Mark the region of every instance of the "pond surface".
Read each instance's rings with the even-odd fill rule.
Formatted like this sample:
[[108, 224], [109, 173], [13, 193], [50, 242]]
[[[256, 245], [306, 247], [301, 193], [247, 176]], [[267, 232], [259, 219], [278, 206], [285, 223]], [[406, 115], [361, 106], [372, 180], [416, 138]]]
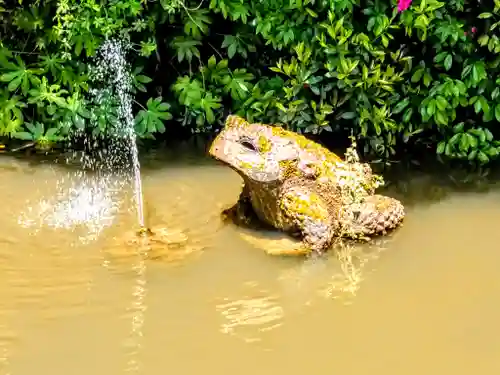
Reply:
[[[240, 229], [220, 222], [219, 211], [236, 201], [242, 182], [234, 172], [217, 163], [188, 159], [168, 163], [159, 156], [143, 162], [144, 192], [150, 225], [181, 234], [182, 244], [145, 253], [126, 243], [136, 226], [136, 215], [126, 183], [119, 178], [84, 175], [76, 169], [51, 164], [33, 165], [3, 157], [0, 163], [2, 211], [0, 218], [0, 374], [21, 375], [46, 374], [57, 375], [173, 374], [180, 375], [207, 374], [334, 374], [351, 375], [494, 374], [500, 372], [500, 271], [500, 191], [493, 182], [481, 192], [458, 192], [424, 174], [410, 176], [387, 193], [401, 198], [407, 206], [406, 225], [392, 235], [375, 243], [332, 253], [323, 261], [270, 257]], [[279, 243], [281, 236], [269, 232], [263, 246]]]

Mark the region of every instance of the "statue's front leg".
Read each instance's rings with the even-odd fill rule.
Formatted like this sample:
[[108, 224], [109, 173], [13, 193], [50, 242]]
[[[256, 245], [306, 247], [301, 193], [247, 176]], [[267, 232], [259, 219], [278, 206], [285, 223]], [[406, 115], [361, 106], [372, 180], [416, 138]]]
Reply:
[[248, 188], [245, 184], [242, 191], [236, 204], [227, 209], [225, 209], [222, 213], [223, 220], [226, 221], [230, 220], [236, 225], [254, 228], [259, 225], [260, 222], [253, 209], [248, 192]]

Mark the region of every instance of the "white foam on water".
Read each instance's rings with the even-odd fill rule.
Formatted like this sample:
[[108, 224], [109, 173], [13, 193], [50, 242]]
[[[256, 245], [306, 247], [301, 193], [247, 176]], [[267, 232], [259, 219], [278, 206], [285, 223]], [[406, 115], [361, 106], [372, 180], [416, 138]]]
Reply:
[[18, 220], [19, 224], [25, 227], [35, 228], [35, 233], [45, 226], [59, 229], [74, 230], [78, 228], [84, 229], [84, 233], [81, 239], [91, 240], [97, 238], [104, 229], [112, 225], [121, 205], [121, 200], [117, 193], [122, 189], [119, 182], [110, 178], [95, 176], [89, 177], [81, 172], [70, 177], [69, 181], [63, 178], [57, 182], [55, 194], [49, 197], [45, 197], [37, 201], [29, 201], [26, 211], [22, 212]]

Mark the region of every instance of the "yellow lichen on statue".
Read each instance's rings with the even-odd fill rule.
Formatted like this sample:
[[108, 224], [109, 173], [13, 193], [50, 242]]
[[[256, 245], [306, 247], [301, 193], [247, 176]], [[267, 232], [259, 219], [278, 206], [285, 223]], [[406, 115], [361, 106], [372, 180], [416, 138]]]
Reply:
[[306, 194], [285, 194], [280, 204], [283, 211], [293, 213], [297, 219], [304, 220], [307, 218], [311, 218], [318, 221], [327, 221], [329, 216], [329, 212], [318, 195], [313, 193]]

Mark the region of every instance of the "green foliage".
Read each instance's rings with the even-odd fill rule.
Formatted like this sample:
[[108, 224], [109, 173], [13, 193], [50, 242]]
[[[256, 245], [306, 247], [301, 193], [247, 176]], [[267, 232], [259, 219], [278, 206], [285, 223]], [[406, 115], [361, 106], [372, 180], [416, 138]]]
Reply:
[[42, 123], [37, 122], [36, 124], [28, 123], [25, 124], [28, 131], [22, 132], [16, 132], [15, 137], [19, 139], [33, 141], [37, 149], [45, 150], [50, 149], [53, 143], [60, 141], [62, 138], [58, 133], [58, 128], [51, 128], [46, 131]]
[[138, 114], [136, 118], [136, 127], [138, 134], [143, 136], [154, 133], [158, 132], [163, 133], [165, 132], [165, 127], [163, 121], [170, 120], [173, 116], [167, 111], [170, 109], [170, 105], [167, 103], [163, 103], [161, 98], [154, 99], [150, 98], [147, 102], [147, 108], [141, 109]]
[[481, 2], [466, 0], [414, 0], [409, 10], [398, 14], [395, 2], [340, 0], [155, 0], [41, 0], [34, 2], [0, 2], [0, 134], [32, 140], [66, 136], [71, 130], [89, 128], [95, 134], [103, 134], [117, 123], [117, 103], [111, 99], [98, 103], [89, 99], [89, 63], [105, 38], [118, 37], [130, 40], [134, 50], [131, 59], [136, 133], [142, 137], [166, 136], [180, 126], [194, 133], [216, 131], [228, 113], [236, 113], [251, 120], [278, 124], [299, 132], [345, 137], [352, 134], [370, 155], [389, 159], [399, 152], [408, 152], [416, 148], [435, 150], [438, 158], [484, 165], [500, 154], [500, 78], [500, 0]]

